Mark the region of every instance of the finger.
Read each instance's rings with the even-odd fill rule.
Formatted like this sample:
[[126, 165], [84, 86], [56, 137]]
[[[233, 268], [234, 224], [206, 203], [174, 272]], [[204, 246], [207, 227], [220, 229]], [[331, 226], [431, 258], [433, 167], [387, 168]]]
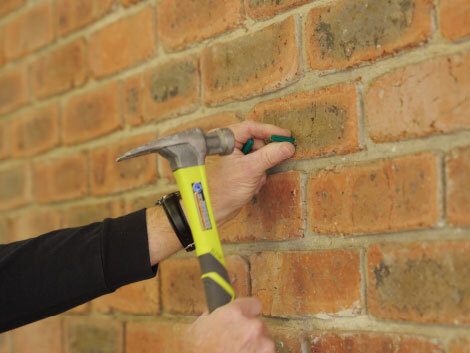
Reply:
[[233, 302], [227, 305], [227, 306], [231, 306], [236, 309], [240, 310], [242, 314], [246, 317], [255, 317], [260, 315], [262, 308], [261, 302], [256, 298], [254, 297], [247, 297], [245, 298], [239, 298], [237, 299]]
[[256, 353], [275, 353], [275, 346], [274, 342], [270, 339], [266, 337], [262, 337], [257, 341], [256, 348], [251, 352]]
[[273, 167], [285, 160], [289, 158], [294, 154], [295, 150], [294, 145], [289, 142], [283, 142], [279, 143], [271, 143], [256, 151], [248, 155], [251, 159], [251, 161], [256, 168], [260, 168], [259, 172], [264, 172], [268, 169]]
[[251, 151], [255, 151], [265, 146], [266, 145], [265, 140], [259, 139], [254, 139], [254, 143]]
[[252, 120], [248, 120], [241, 123], [233, 125], [229, 127], [233, 132], [235, 137], [235, 140], [244, 143], [250, 138], [263, 139], [269, 139], [270, 135], [291, 136], [291, 132], [287, 130], [274, 125], [261, 123]]

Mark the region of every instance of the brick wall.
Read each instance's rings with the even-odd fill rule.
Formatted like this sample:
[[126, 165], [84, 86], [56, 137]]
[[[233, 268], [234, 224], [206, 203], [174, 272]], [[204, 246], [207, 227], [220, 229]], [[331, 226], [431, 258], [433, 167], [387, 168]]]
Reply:
[[[76, 226], [150, 206], [161, 195], [176, 189], [166, 161], [150, 156], [117, 165], [113, 159], [123, 151], [178, 129], [197, 125], [209, 129], [249, 118], [290, 128], [297, 139], [297, 152], [290, 161], [274, 169], [262, 193], [233, 220], [220, 229], [232, 281], [238, 295], [256, 295], [263, 302], [263, 313], [280, 352], [470, 352], [470, 40], [470, 3], [466, 0], [196, 0], [0, 0], [0, 243], [19, 240], [62, 227]], [[175, 338], [205, 307], [197, 260], [182, 252], [162, 264], [157, 278], [128, 286], [64, 314], [0, 335], [0, 353], [179, 352]]]

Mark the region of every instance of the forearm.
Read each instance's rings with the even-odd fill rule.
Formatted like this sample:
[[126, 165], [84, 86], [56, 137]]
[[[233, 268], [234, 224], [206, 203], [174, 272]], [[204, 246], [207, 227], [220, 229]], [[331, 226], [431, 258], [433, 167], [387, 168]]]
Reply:
[[183, 248], [178, 238], [172, 228], [162, 207], [160, 206], [154, 206], [154, 207], [146, 209], [146, 221], [147, 225], [148, 241], [150, 260], [152, 267]]

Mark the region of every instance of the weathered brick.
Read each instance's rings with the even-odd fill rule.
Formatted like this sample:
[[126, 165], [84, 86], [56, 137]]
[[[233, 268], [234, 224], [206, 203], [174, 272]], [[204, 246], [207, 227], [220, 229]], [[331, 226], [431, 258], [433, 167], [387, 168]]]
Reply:
[[153, 134], [144, 134], [125, 139], [113, 144], [96, 149], [90, 152], [90, 181], [91, 193], [94, 195], [102, 195], [133, 188], [149, 184], [155, 181], [157, 177], [156, 164], [154, 155], [149, 155], [117, 163], [115, 159], [129, 150], [151, 141], [155, 139]]
[[441, 31], [444, 37], [453, 41], [462, 38], [470, 36], [470, 5], [467, 1], [451, 0], [441, 0], [439, 4], [440, 10], [440, 19]]
[[352, 315], [359, 312], [362, 306], [361, 291], [360, 256], [359, 251], [353, 250], [330, 250], [328, 251], [304, 252], [267, 252], [254, 254], [250, 257], [253, 296], [259, 298], [263, 305], [263, 315], [280, 316], [324, 314]]
[[305, 35], [307, 56], [311, 69], [319, 70], [341, 69], [361, 64], [362, 62], [374, 60], [418, 45], [426, 41], [432, 33], [432, 15], [433, 5], [430, 0], [342, 0], [334, 4], [319, 8], [312, 9], [308, 16]]
[[209, 104], [219, 103], [230, 100], [243, 99], [256, 95], [272, 91], [287, 85], [300, 77], [300, 65], [299, 50], [297, 46], [296, 20], [293, 16], [281, 22], [271, 25], [255, 33], [224, 43], [216, 44], [203, 50], [201, 58], [201, 65], [204, 101]]
[[25, 164], [20, 164], [13, 167], [3, 168], [0, 172], [0, 211], [17, 208], [25, 205], [30, 202], [31, 198], [30, 173], [29, 165]]
[[17, 329], [13, 331], [13, 340], [14, 352], [19, 353], [27, 353], [34, 352], [41, 353], [62, 352], [62, 343], [61, 339], [62, 333], [62, 326], [61, 319], [56, 317], [52, 317], [28, 325]]
[[2, 26], [0, 29], [0, 67], [6, 64], [5, 54], [4, 43], [4, 29]]
[[[162, 293], [162, 304], [164, 309], [172, 313], [200, 314], [207, 309], [204, 291], [198, 261], [195, 257], [186, 259], [172, 259], [164, 261], [160, 266], [160, 270]], [[250, 296], [250, 287], [249, 270], [248, 265], [244, 259], [235, 255], [226, 257], [226, 262], [230, 280], [236, 296]]]
[[[242, 119], [235, 113], [219, 113], [192, 121], [188, 123], [177, 125], [179, 126], [162, 132], [162, 136], [170, 135], [186, 129], [199, 128], [203, 131], [207, 132], [213, 129], [230, 126], [228, 125], [239, 123]], [[167, 178], [170, 182], [174, 183], [176, 182], [168, 160], [167, 160], [160, 156], [158, 156], [159, 169], [163, 178]], [[217, 161], [218, 156], [208, 156], [206, 159], [206, 167], [209, 169], [213, 163]]]
[[58, 158], [38, 161], [34, 163], [35, 198], [38, 203], [43, 203], [67, 200], [84, 196], [88, 193], [87, 170], [87, 162], [86, 157], [82, 152]]
[[7, 59], [15, 59], [26, 55], [33, 51], [38, 49], [50, 43], [55, 39], [53, 13], [53, 8], [51, 0], [38, 2], [31, 8], [9, 21], [5, 25], [5, 55]]
[[299, 330], [281, 326], [277, 325], [272, 325], [268, 324], [269, 335], [274, 341], [276, 349], [276, 353], [295, 353], [302, 352], [302, 343], [305, 338], [305, 333]]
[[155, 205], [156, 202], [163, 196], [164, 196], [164, 193], [158, 192], [160, 193], [156, 193], [148, 195], [135, 197], [130, 198], [126, 200], [125, 207], [125, 213], [131, 213], [140, 210], [144, 208], [149, 208]]
[[90, 204], [81, 204], [68, 207], [64, 210], [64, 214], [63, 227], [76, 227], [85, 225], [96, 222], [102, 221], [106, 218], [112, 218], [122, 216], [124, 207], [123, 201], [119, 200], [115, 200], [113, 201], [109, 201]]
[[440, 214], [440, 209], [438, 191], [438, 171], [436, 157], [431, 153], [422, 153], [388, 160], [375, 161], [365, 165], [348, 167], [338, 167], [332, 170], [324, 170], [311, 176], [308, 186], [309, 210], [310, 225], [313, 231], [325, 234], [355, 234], [430, 227], [438, 221]]
[[34, 155], [51, 149], [59, 144], [58, 107], [55, 102], [44, 107], [31, 110], [14, 118], [11, 122], [11, 148], [13, 157], [21, 157]]
[[468, 69], [470, 65], [470, 53], [433, 59], [417, 64], [395, 70], [380, 77], [373, 82], [365, 96], [365, 109], [372, 140], [376, 142], [386, 142], [418, 137], [470, 128], [470, 120], [467, 115], [470, 108], [470, 73]]
[[123, 110], [123, 115], [126, 122], [131, 125], [136, 126], [141, 124], [144, 122], [143, 113], [143, 98], [142, 75], [138, 74], [127, 79], [123, 82], [122, 91], [122, 101], [121, 105]]
[[27, 0], [2, 0], [0, 3], [0, 16], [2, 16], [10, 12], [19, 8], [25, 4]]
[[75, 307], [67, 311], [66, 313], [75, 314], [86, 314], [90, 312], [91, 308], [91, 302], [88, 302], [81, 305]]
[[303, 209], [301, 197], [300, 182], [300, 173], [294, 171], [267, 176], [267, 181], [259, 193], [252, 200], [248, 205], [246, 205], [236, 217], [222, 226], [220, 230], [220, 236], [221, 240], [226, 242], [249, 241], [290, 239], [303, 237], [302, 213]]
[[30, 101], [27, 74], [26, 66], [22, 65], [23, 66], [16, 67], [0, 74], [0, 114], [4, 114], [12, 111], [26, 104]]
[[467, 338], [468, 339], [462, 338], [458, 339], [456, 339], [451, 342], [449, 352], [452, 353], [470, 353], [470, 340]]
[[255, 19], [265, 19], [273, 16], [283, 11], [305, 4], [310, 2], [313, 0], [244, 0], [245, 8], [248, 15], [249, 16]]
[[123, 353], [123, 326], [122, 322], [115, 320], [109, 320], [78, 318], [67, 318], [65, 328], [65, 353], [87, 353], [91, 352], [100, 353]]
[[179, 60], [174, 60], [170, 62], [149, 70], [143, 74], [142, 94], [142, 98], [143, 117], [145, 121], [160, 119], [190, 112], [196, 109], [200, 100], [198, 59], [192, 57]]
[[360, 147], [358, 138], [357, 94], [354, 85], [342, 84], [311, 92], [302, 92], [258, 104], [249, 113], [247, 119], [252, 119], [286, 128], [292, 131], [292, 135], [296, 140], [296, 151], [292, 159], [299, 159], [332, 154], [346, 154], [358, 151]]
[[385, 244], [373, 245], [368, 252], [368, 306], [370, 315], [380, 318], [404, 321], [451, 324], [470, 323], [470, 240], [461, 241], [405, 243]]
[[164, 353], [185, 353], [183, 340], [185, 332], [189, 325], [190, 324], [181, 323], [172, 321], [170, 322], [163, 322], [128, 322], [126, 328], [126, 335], [125, 339], [126, 343], [126, 352], [155, 353], [153, 352]]
[[[2, 244], [10, 242], [9, 238], [10, 238], [12, 232], [11, 229], [11, 219], [8, 217], [0, 217], [0, 244]], [[0, 338], [0, 353], [4, 353], [2, 351], [2, 343]]]
[[470, 190], [469, 186], [470, 182], [470, 147], [458, 149], [451, 152], [446, 161], [447, 183], [447, 199], [446, 203], [447, 207], [447, 215], [449, 222], [455, 225], [470, 225]]
[[94, 300], [92, 305], [99, 311], [105, 313], [110, 313], [114, 311], [117, 311], [130, 314], [149, 315], [155, 315], [160, 313], [160, 301], [158, 281], [153, 278], [148, 280], [134, 283], [120, 288], [115, 292]]
[[119, 86], [118, 82], [113, 82], [97, 89], [74, 96], [65, 102], [62, 118], [62, 141], [68, 145], [92, 139], [104, 135], [121, 128], [122, 126], [120, 115], [120, 107]]
[[60, 228], [61, 224], [61, 215], [59, 211], [55, 210], [33, 210], [21, 214], [12, 219], [9, 237], [10, 242], [23, 240], [41, 235]]
[[60, 47], [40, 57], [32, 66], [32, 84], [35, 96], [39, 98], [43, 98], [78, 87], [85, 83], [87, 79], [87, 65], [85, 49], [85, 40], [79, 39]]
[[11, 125], [10, 121], [1, 121], [0, 119], [0, 160], [4, 159], [9, 157], [11, 152], [11, 144], [10, 140], [11, 136]]
[[143, 61], [155, 55], [156, 51], [155, 20], [154, 8], [150, 7], [146, 7], [136, 14], [127, 17], [119, 20], [103, 28], [92, 34], [89, 40], [89, 46], [88, 50], [90, 67], [95, 77], [100, 78], [114, 73]]
[[345, 332], [341, 333], [315, 333], [311, 334], [311, 352], [359, 353], [387, 353], [391, 352], [402, 353], [427, 353], [431, 352], [436, 353], [444, 353], [443, 346], [434, 339], [416, 336], [401, 335], [377, 333], [361, 332]]
[[244, 19], [242, 1], [240, 0], [228, 0], [215, 2], [210, 0], [182, 0], [178, 1], [168, 0], [164, 0], [159, 2], [157, 10], [158, 16], [158, 34], [164, 44], [169, 48], [174, 50], [182, 47], [190, 43], [203, 40], [235, 28], [240, 26]]
[[113, 4], [114, 4], [114, 0], [83, 0], [79, 1], [73, 0], [56, 0], [56, 16], [55, 18], [57, 30], [59, 35], [64, 35], [72, 31], [82, 27], [104, 15], [106, 13], [110, 11]]

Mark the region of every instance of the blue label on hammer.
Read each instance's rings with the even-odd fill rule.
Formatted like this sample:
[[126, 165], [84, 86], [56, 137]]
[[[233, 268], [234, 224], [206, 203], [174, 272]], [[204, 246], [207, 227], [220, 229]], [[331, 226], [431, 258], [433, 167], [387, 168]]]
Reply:
[[201, 182], [192, 183], [192, 187], [199, 218], [202, 230], [207, 230], [212, 229], [211, 221], [209, 216], [205, 199], [203, 189]]

